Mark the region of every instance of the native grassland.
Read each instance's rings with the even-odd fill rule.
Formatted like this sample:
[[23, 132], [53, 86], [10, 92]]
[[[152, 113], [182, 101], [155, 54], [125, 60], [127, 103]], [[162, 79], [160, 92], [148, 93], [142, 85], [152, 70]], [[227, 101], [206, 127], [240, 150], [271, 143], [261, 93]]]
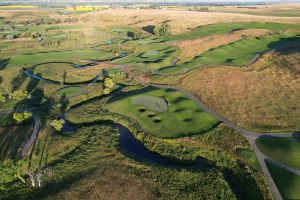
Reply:
[[[252, 130], [267, 131], [299, 130], [299, 103], [300, 98], [299, 94], [300, 88], [299, 76], [297, 72], [300, 63], [295, 63], [299, 55], [298, 51], [288, 53], [274, 53], [264, 56], [260, 61], [246, 69], [240, 69], [229, 67], [216, 67], [193, 71], [183, 78], [179, 85], [195, 94], [208, 106], [218, 113], [241, 126]], [[285, 67], [287, 58], [292, 58], [289, 67]]]

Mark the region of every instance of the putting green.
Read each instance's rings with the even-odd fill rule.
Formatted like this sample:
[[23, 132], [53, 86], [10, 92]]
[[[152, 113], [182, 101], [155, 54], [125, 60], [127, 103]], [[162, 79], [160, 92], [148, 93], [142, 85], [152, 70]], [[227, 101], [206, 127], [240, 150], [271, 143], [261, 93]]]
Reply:
[[142, 89], [118, 95], [109, 100], [105, 107], [113, 112], [114, 112], [131, 117], [140, 123], [146, 132], [159, 137], [168, 138], [174, 138], [182, 136], [186, 136], [205, 132], [213, 128], [220, 123], [218, 120], [209, 114], [201, 110], [198, 105], [183, 93], [172, 89], [159, 89], [151, 87], [147, 87]]
[[163, 112], [167, 111], [168, 107], [167, 102], [162, 98], [157, 97], [153, 96], [148, 96], [144, 95], [146, 96], [135, 96], [131, 98], [131, 103], [135, 105], [142, 105], [146, 106], [146, 108], [151, 110], [159, 112]]

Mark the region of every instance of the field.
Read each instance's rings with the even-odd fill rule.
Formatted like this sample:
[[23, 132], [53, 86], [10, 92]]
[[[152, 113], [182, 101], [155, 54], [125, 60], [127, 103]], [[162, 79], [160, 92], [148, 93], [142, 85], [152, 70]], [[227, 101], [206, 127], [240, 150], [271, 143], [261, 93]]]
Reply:
[[282, 64], [277, 65], [280, 59], [286, 60], [283, 57], [297, 57], [298, 53], [294, 52], [286, 54], [273, 54], [264, 56], [261, 60], [252, 66], [246, 69], [238, 69], [230, 67], [224, 67], [206, 68], [202, 70], [196, 70], [183, 77], [181, 82], [177, 83], [182, 87], [195, 94], [207, 105], [215, 111], [241, 126], [252, 130], [271, 131], [286, 130], [288, 131], [299, 130], [299, 124], [297, 119], [299, 119], [299, 108], [298, 104], [300, 97], [296, 91], [299, 91], [300, 86], [295, 69], [297, 69], [298, 63], [289, 65], [290, 69]]
[[284, 199], [299, 199], [300, 197], [299, 189], [298, 189], [300, 186], [300, 177], [290, 172], [276, 166], [275, 166], [269, 162], [267, 162], [267, 167], [268, 167], [273, 178], [278, 188]]
[[[148, 87], [147, 88], [119, 95], [109, 100], [105, 107], [114, 112], [129, 116], [141, 123], [142, 127], [148, 132], [153, 135], [165, 138], [173, 138], [181, 136], [186, 136], [207, 131], [218, 125], [218, 120], [198, 108], [197, 104], [182, 93], [174, 90], [165, 90]], [[174, 130], [174, 124], [178, 124], [176, 130]]]
[[[73, 8], [22, 6], [16, 5], [0, 8], [0, 199], [190, 199], [219, 199], [268, 200], [272, 199], [273, 186], [269, 184], [260, 165], [260, 150], [250, 148], [256, 133], [299, 131], [300, 91], [299, 73], [300, 19], [295, 6], [286, 3], [287, 8], [277, 5], [259, 6], [255, 8], [241, 8], [237, 6], [212, 6], [202, 10], [192, 6], [173, 6], [131, 8], [127, 5], [109, 6], [108, 10], [98, 7], [80, 7], [78, 12]], [[300, 169], [298, 137], [277, 139], [269, 138], [258, 138], [257, 145], [268, 157], [294, 168]], [[299, 198], [299, 178], [268, 163], [269, 170], [284, 198]], [[28, 112], [33, 115], [27, 120]]]
[[267, 137], [264, 137], [260, 138], [256, 141], [257, 145], [261, 150], [264, 154], [268, 155], [271, 158], [275, 160], [297, 169], [300, 169], [300, 160], [299, 151], [300, 147], [299, 143], [299, 138], [287, 138]]

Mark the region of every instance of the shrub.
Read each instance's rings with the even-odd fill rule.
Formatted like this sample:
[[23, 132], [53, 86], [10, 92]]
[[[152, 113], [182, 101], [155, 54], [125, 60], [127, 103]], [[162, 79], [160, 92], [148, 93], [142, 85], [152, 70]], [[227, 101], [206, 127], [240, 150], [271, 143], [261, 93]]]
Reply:
[[31, 118], [32, 117], [32, 113], [30, 112], [24, 111], [26, 112], [17, 112], [13, 114], [13, 119], [16, 120], [16, 121], [18, 124], [23, 122]]
[[103, 93], [105, 94], [109, 94], [112, 90], [116, 84], [115, 83], [111, 78], [105, 78], [104, 83], [104, 88]]
[[155, 28], [153, 30], [154, 34], [160, 36], [166, 36], [170, 35], [171, 31], [170, 30], [170, 25], [166, 23], [164, 23], [160, 26], [155, 26]]
[[62, 130], [64, 123], [65, 125], [65, 120], [63, 119], [59, 119], [61, 120], [52, 120], [51, 124], [50, 124], [55, 130], [60, 132]]
[[21, 90], [17, 90], [13, 92], [11, 96], [12, 100], [18, 102], [25, 100], [28, 96], [28, 91], [24, 90], [25, 91]]

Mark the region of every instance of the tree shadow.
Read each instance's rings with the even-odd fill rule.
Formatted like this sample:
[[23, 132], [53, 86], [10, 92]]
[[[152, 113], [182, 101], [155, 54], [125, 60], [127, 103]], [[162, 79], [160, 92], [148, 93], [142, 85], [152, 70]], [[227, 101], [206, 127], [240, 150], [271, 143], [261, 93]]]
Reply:
[[294, 139], [300, 143], [300, 133], [298, 132], [299, 133], [295, 133], [297, 132], [293, 133], [292, 138], [293, 136], [293, 140]]
[[298, 35], [296, 36], [284, 38], [281, 38], [277, 41], [271, 43], [267, 46], [272, 50], [276, 50], [274, 51], [279, 52], [281, 53], [287, 50], [288, 49], [295, 48], [299, 48], [300, 44], [300, 35]]
[[148, 25], [144, 27], [142, 27], [142, 31], [143, 29], [146, 33], [147, 32], [151, 34], [154, 34], [154, 30], [155, 26], [153, 25]]
[[6, 68], [9, 63], [10, 59], [11, 58], [8, 58], [4, 59], [0, 59], [0, 70], [2, 70]]

